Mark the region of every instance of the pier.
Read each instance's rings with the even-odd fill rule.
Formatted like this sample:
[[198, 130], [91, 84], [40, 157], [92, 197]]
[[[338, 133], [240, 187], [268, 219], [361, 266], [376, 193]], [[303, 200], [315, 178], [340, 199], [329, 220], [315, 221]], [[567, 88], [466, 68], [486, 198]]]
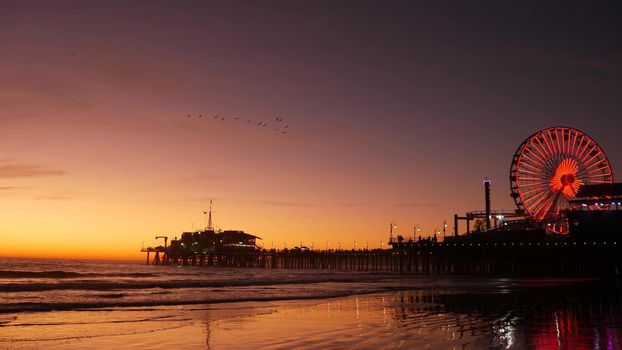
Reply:
[[[622, 229], [622, 183], [615, 183], [608, 159], [598, 144], [583, 132], [574, 128], [558, 126], [540, 130], [523, 141], [512, 158], [509, 177], [511, 196], [518, 207], [514, 210], [493, 210], [491, 203], [491, 191], [492, 181], [487, 178], [483, 181], [485, 210], [470, 211], [463, 215], [454, 214], [453, 236], [447, 237], [447, 222], [443, 221], [442, 240], [437, 236], [442, 232], [436, 230], [423, 240], [416, 225], [411, 238], [393, 232], [397, 227], [393, 221], [389, 226], [389, 249], [359, 249], [347, 250], [313, 250], [302, 246], [289, 250], [263, 249], [257, 245], [258, 236], [239, 231], [215, 231], [213, 226], [211, 200], [207, 225], [204, 231], [185, 232], [167, 247], [167, 236], [156, 236], [164, 239], [164, 246], [142, 249], [147, 253], [146, 264], [192, 266], [212, 268], [225, 267], [338, 270], [391, 272], [433, 275], [564, 276], [620, 277], [620, 233]], [[459, 221], [466, 221], [466, 232], [459, 234]], [[476, 223], [471, 230], [472, 219]]]
[[[170, 254], [165, 251], [150, 248], [142, 250], [148, 255], [147, 264], [189, 266], [209, 268], [231, 267], [240, 268], [307, 269], [391, 272], [430, 275], [483, 275], [506, 276], [590, 276], [619, 277], [621, 259], [620, 244], [616, 241], [567, 241], [533, 242], [463, 243], [393, 243], [393, 249], [308, 251], [298, 250], [270, 250], [203, 252], [191, 252], [180, 254]], [[153, 259], [149, 260], [149, 255], [153, 253]]]

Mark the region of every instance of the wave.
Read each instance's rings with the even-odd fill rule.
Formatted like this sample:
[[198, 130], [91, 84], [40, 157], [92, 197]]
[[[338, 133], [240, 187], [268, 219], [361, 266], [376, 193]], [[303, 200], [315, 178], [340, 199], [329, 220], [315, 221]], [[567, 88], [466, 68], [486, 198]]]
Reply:
[[31, 271], [9, 270], [0, 270], [0, 279], [38, 278], [72, 278], [95, 277], [132, 277], [136, 278], [149, 277], [155, 277], [157, 274], [147, 273], [80, 273], [69, 271], [63, 271], [59, 270], [55, 271]]
[[28, 283], [8, 283], [0, 284], [0, 292], [29, 292], [59, 290], [76, 290], [99, 291], [122, 290], [151, 289], [213, 288], [260, 286], [294, 284], [337, 283], [343, 283], [380, 282], [385, 279], [373, 278], [354, 278], [334, 277], [332, 278], [286, 278], [267, 280], [197, 280], [141, 281], [98, 281], [94, 280], [82, 281], [71, 281], [59, 283], [42, 283], [38, 282]]
[[[275, 301], [298, 300], [327, 299], [355, 295], [406, 290], [412, 289], [412, 287], [401, 286], [389, 287], [384, 287], [362, 290], [323, 291], [317, 294], [305, 295], [254, 296], [249, 295], [244, 297], [226, 298], [219, 298], [204, 300], [191, 299], [183, 300], [151, 300], [129, 301], [107, 301], [84, 303], [25, 303], [5, 304], [0, 310], [0, 314], [5, 313], [36, 312], [80, 310], [89, 310], [106, 312], [112, 310], [118, 311], [118, 307], [148, 307], [169, 306], [192, 305], [204, 305], [239, 302], [266, 302]], [[7, 326], [0, 323], [0, 328]]]
[[[173, 319], [176, 321], [190, 321], [190, 318], [181, 318], [177, 315], [162, 315], [160, 316], [152, 316], [144, 318], [126, 319], [108, 319], [101, 321], [70, 321], [70, 320], [58, 322], [27, 322], [25, 323], [17, 321], [19, 317], [14, 316], [6, 320], [5, 325], [3, 325], [0, 318], [0, 327], [42, 326], [51, 326], [74, 325], [108, 324], [121, 324], [125, 323], [148, 322], [169, 321], [167, 320]], [[145, 311], [143, 308], [138, 311]], [[154, 309], [148, 311], [154, 311]]]

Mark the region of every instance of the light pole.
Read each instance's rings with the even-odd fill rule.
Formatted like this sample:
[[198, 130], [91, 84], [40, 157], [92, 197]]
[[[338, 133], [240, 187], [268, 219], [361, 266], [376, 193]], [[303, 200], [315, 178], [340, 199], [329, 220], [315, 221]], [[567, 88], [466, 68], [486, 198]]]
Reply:
[[354, 250], [357, 250], [357, 243], [355, 240], [354, 245]]
[[381, 250], [383, 250], [383, 248], [384, 242], [382, 241], [380, 242]]
[[326, 251], [328, 251], [329, 247], [329, 241], [326, 241], [326, 249], [325, 247]]
[[338, 242], [338, 250], [341, 250], [341, 244], [342, 243]]
[[393, 240], [393, 229], [396, 229], [397, 227], [397, 226], [395, 222], [391, 222], [390, 225], [390, 233], [389, 242], [392, 242]]

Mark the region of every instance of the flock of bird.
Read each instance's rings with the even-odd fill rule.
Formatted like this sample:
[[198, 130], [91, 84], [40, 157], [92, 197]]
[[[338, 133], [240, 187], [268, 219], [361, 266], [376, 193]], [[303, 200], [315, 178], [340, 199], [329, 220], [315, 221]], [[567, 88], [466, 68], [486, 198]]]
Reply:
[[[221, 122], [228, 120], [246, 124], [260, 128], [269, 128], [278, 133], [283, 134], [287, 134], [289, 130], [289, 125], [284, 122], [283, 118], [279, 117], [274, 117], [274, 121], [270, 125], [266, 122], [262, 120], [256, 120], [246, 119], [238, 117], [233, 117], [227, 116], [227, 113], [225, 111], [224, 115], [217, 114], [212, 117], [205, 116], [205, 117], [201, 114], [195, 115], [187, 114], [186, 118], [206, 119]], [[375, 31], [374, 36], [371, 40], [372, 45], [376, 43], [377, 39], [381, 32], [382, 26], [378, 25]], [[384, 110], [385, 114], [388, 111]], [[218, 102], [222, 102], [219, 99]]]
[[289, 125], [284, 122], [283, 118], [279, 117], [274, 117], [274, 123], [271, 125], [264, 121], [258, 121], [249, 119], [245, 119], [238, 117], [228, 117], [226, 112], [224, 115], [217, 114], [212, 117], [205, 117], [201, 114], [195, 115], [188, 114], [185, 118], [192, 118], [209, 120], [221, 122], [228, 120], [233, 121], [240, 123], [244, 123], [250, 125], [260, 128], [264, 128], [269, 127], [275, 132], [282, 134], [287, 134], [289, 129]]

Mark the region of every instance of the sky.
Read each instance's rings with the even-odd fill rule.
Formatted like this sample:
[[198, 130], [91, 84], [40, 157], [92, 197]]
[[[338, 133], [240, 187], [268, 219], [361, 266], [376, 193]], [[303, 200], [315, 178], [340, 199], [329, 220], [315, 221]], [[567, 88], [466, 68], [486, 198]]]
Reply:
[[451, 231], [455, 214], [484, 208], [482, 179], [491, 178], [493, 209], [514, 209], [507, 176], [514, 151], [526, 137], [545, 127], [561, 125], [580, 128], [602, 145], [615, 174], [622, 166], [622, 150], [619, 135], [622, 125], [622, 5], [614, 2], [562, 2], [558, 3], [475, 1], [60, 1], [2, 1], [0, 28], [0, 256], [141, 259], [140, 247], [156, 245], [155, 235], [180, 236], [181, 232], [206, 227], [204, 212], [212, 199], [216, 228], [241, 230], [261, 236], [264, 247], [305, 245], [319, 247], [377, 247], [388, 240], [389, 223], [396, 222], [397, 232], [409, 237], [418, 224], [426, 237], [447, 222]]

